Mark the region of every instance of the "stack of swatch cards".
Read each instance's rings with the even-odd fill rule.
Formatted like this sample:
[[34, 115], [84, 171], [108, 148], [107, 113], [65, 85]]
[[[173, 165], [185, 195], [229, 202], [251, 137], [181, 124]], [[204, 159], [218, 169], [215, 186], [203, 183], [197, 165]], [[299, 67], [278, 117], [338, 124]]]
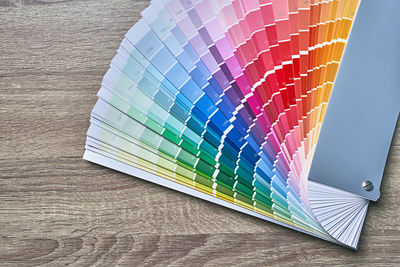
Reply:
[[[380, 97], [366, 92], [368, 84], [362, 84], [363, 77], [352, 73], [361, 60], [353, 59], [341, 64], [342, 54], [356, 55], [360, 48], [356, 43], [369, 33], [371, 26], [365, 24], [372, 11], [376, 13], [380, 1], [334, 0], [153, 0], [142, 13], [142, 17], [127, 33], [103, 80], [98, 94], [99, 98], [92, 111], [84, 159], [131, 175], [149, 181], [345, 246], [356, 249], [369, 202], [378, 198], [380, 181], [398, 113], [398, 101], [385, 104], [391, 115], [385, 136], [376, 134], [383, 151], [379, 154], [380, 166], [375, 165], [376, 177], [357, 175], [351, 166], [343, 168], [346, 175], [331, 179], [332, 183], [324, 181], [329, 175], [319, 174], [321, 168], [331, 170], [338, 160], [355, 163], [341, 151], [338, 159], [329, 159], [349, 138], [342, 134], [337, 137], [330, 136], [340, 131], [341, 123], [350, 117], [361, 96]], [[355, 177], [357, 185], [353, 191], [347, 183], [346, 172]], [[346, 43], [356, 32], [354, 48], [346, 47]], [[349, 78], [361, 83], [361, 90]], [[358, 126], [360, 119], [348, 124]], [[339, 79], [346, 85], [338, 87]], [[334, 186], [342, 178], [342, 184]]]

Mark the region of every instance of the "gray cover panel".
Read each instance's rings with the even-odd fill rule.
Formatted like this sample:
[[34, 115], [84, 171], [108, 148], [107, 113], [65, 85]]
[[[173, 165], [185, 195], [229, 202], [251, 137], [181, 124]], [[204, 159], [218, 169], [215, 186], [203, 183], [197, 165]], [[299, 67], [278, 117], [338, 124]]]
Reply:
[[[362, 0], [341, 62], [316, 149], [308, 179], [359, 195], [371, 200], [377, 200], [379, 196], [379, 190], [388, 152], [400, 109], [400, 88], [399, 84], [400, 72], [400, 0]], [[375, 187], [370, 191], [363, 190], [362, 184], [366, 180], [370, 180]]]

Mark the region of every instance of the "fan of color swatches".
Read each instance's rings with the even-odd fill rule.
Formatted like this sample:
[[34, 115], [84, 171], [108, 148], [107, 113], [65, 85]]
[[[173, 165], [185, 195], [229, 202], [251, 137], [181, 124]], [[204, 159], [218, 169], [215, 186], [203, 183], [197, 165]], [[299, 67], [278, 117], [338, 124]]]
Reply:
[[[91, 114], [91, 124], [87, 134], [85, 159], [182, 192], [352, 248], [357, 246], [368, 201], [356, 195], [308, 181], [307, 177], [336, 75], [358, 6], [358, 0], [153, 0], [142, 13], [142, 17], [127, 33], [110, 65], [98, 93], [99, 98]], [[324, 195], [336, 196], [338, 201], [325, 201]], [[347, 207], [340, 205], [345, 198]], [[311, 198], [308, 192], [314, 192]]]

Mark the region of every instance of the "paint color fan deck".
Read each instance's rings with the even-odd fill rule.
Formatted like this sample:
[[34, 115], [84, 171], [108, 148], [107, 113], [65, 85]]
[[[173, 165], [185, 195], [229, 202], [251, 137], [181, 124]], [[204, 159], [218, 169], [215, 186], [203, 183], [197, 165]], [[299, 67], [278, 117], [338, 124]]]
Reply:
[[319, 137], [323, 130], [332, 105], [330, 98], [337, 90], [334, 83], [348, 39], [354, 30], [352, 26], [360, 5], [358, 0], [153, 0], [142, 13], [142, 17], [127, 33], [102, 82], [97, 102], [92, 111], [84, 159], [272, 222], [355, 249], [357, 245], [370, 198], [308, 178], [310, 169], [314, 169], [313, 157], [319, 150]]

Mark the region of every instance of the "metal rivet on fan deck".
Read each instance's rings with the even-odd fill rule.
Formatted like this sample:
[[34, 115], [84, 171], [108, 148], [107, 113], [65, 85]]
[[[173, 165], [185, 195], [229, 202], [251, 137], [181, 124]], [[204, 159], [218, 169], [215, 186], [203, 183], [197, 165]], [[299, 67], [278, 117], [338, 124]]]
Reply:
[[362, 184], [363, 189], [366, 191], [372, 191], [374, 187], [372, 182], [368, 180], [365, 180]]

